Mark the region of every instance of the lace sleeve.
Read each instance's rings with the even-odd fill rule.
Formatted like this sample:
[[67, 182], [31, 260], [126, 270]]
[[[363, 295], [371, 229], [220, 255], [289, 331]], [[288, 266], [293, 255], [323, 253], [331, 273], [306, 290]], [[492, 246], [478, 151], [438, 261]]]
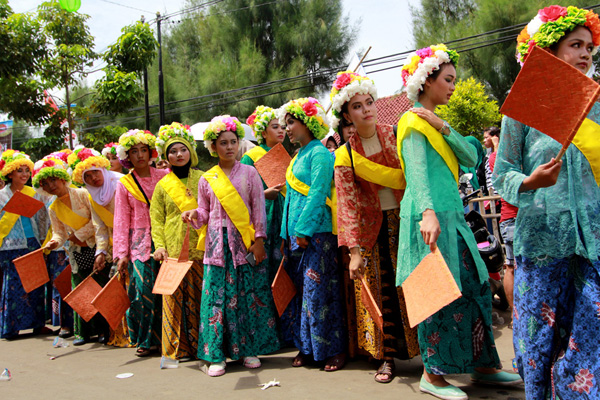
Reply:
[[415, 208], [415, 212], [420, 215], [427, 209], [434, 210], [432, 197], [430, 192], [431, 188], [428, 175], [427, 154], [426, 150], [427, 140], [424, 135], [416, 131], [412, 130], [403, 141], [402, 146], [402, 156], [404, 159], [407, 186], [414, 194]]
[[165, 225], [166, 217], [165, 191], [161, 184], [157, 184], [154, 191], [150, 208], [151, 228], [151, 234], [154, 245], [156, 249], [162, 248], [166, 249]]
[[460, 165], [467, 167], [475, 167], [477, 163], [477, 153], [473, 146], [459, 133], [450, 127], [450, 133], [448, 136], [442, 135], [451, 148], [456, 156]]
[[255, 238], [261, 237], [266, 238], [267, 221], [266, 212], [265, 200], [262, 183], [260, 176], [256, 170], [253, 167], [252, 169], [248, 169], [249, 173], [250, 195], [251, 217], [255, 230]]
[[523, 172], [522, 165], [523, 159], [522, 154], [525, 137], [525, 125], [508, 117], [504, 117], [502, 122], [501, 137], [497, 154], [494, 171], [492, 175], [492, 182], [495, 189], [505, 201], [519, 208], [519, 200], [520, 196], [519, 191], [522, 183], [526, 176]]
[[117, 185], [115, 197], [115, 205], [113, 235], [113, 258], [118, 259], [128, 257], [130, 253], [129, 248], [129, 241], [130, 219], [131, 209], [128, 200], [128, 192], [120, 181]]

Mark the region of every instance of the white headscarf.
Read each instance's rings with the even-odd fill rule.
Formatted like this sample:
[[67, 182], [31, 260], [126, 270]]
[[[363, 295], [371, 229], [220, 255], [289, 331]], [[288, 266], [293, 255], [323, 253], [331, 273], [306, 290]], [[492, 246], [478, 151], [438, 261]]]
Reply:
[[84, 183], [93, 200], [97, 203], [102, 206], [108, 205], [115, 195], [117, 184], [122, 176], [124, 175], [119, 173], [102, 168], [93, 167], [84, 171], [82, 175], [85, 176], [86, 171], [99, 170], [102, 172], [105, 181], [101, 187], [94, 187], [86, 183]]

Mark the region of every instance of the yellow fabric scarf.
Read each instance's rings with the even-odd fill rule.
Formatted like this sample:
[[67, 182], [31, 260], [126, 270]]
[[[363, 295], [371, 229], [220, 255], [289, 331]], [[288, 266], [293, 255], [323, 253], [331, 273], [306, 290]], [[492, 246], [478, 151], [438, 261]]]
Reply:
[[253, 161], [255, 163], [266, 154], [267, 154], [267, 151], [261, 147], [260, 146], [256, 146], [245, 153], [245, 155], [248, 155]]
[[[3, 216], [0, 220], [0, 247], [1, 247], [4, 239], [10, 232], [14, 226], [17, 220], [19, 219], [20, 215], [12, 213], [5, 212]], [[24, 186], [21, 192], [27, 196], [34, 197], [36, 191], [32, 188], [28, 186]]]
[[415, 129], [424, 135], [434, 149], [443, 159], [453, 175], [458, 184], [458, 172], [459, 168], [458, 161], [456, 156], [448, 144], [444, 139], [442, 134], [434, 128], [426, 121], [415, 114], [411, 112], [406, 112], [401, 118], [398, 125], [397, 149], [403, 172], [405, 170], [405, 166], [401, 151], [403, 139], [407, 137], [411, 129]]
[[[159, 181], [159, 183], [163, 188], [171, 199], [182, 213], [186, 211], [195, 210], [198, 206], [197, 201], [189, 191], [189, 190], [177, 176], [172, 171]], [[196, 231], [200, 234], [200, 230]]]
[[583, 154], [589, 162], [597, 184], [600, 186], [600, 125], [593, 121], [586, 118], [580, 127], [572, 142]]
[[[250, 215], [246, 206], [242, 198], [220, 166], [216, 165], [203, 175], [211, 187], [215, 195], [233, 223], [241, 235], [247, 250], [255, 239], [255, 230], [250, 221]], [[204, 251], [207, 228], [205, 224], [200, 231], [197, 249]]]
[[401, 169], [394, 168], [379, 164], [370, 160], [351, 148], [352, 156], [352, 160], [345, 145], [335, 151], [336, 157], [334, 167], [344, 166], [347, 167], [352, 167], [352, 161], [354, 161], [354, 171], [356, 175], [363, 179], [381, 186], [399, 190], [406, 188], [406, 181], [403, 173]]
[[51, 205], [50, 207], [56, 214], [59, 220], [65, 224], [69, 226], [75, 231], [77, 231], [87, 224], [90, 220], [77, 214], [70, 208], [65, 204], [57, 198]]
[[[294, 175], [292, 170], [294, 164], [296, 160], [296, 155], [290, 163], [287, 169], [286, 174], [286, 180], [289, 185], [295, 190], [305, 196], [308, 196], [310, 186], [300, 180]], [[332, 215], [332, 233], [337, 236], [337, 197], [334, 183], [332, 180], [331, 189], [331, 198], [328, 197], [326, 200], [326, 205], [330, 207]]]
[[141, 202], [147, 204], [144, 196], [135, 182], [133, 178], [133, 170], [130, 173], [120, 178], [120, 181], [129, 192], [132, 196]]

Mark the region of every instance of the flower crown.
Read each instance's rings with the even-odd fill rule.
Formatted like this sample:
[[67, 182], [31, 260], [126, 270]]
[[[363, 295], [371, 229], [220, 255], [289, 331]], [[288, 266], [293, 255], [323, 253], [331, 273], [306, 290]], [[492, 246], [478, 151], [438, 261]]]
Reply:
[[68, 163], [72, 176], [72, 180], [75, 184], [82, 185], [84, 184], [83, 173], [90, 168], [101, 168], [110, 169], [110, 162], [98, 152], [96, 150], [88, 148], [80, 147], [81, 148], [76, 148], [72, 154], [68, 156]]
[[337, 127], [342, 116], [342, 106], [357, 94], [370, 94], [373, 98], [373, 100], [377, 100], [377, 90], [373, 81], [369, 78], [353, 72], [351, 71], [346, 71], [342, 72], [339, 72], [331, 90], [330, 97], [332, 104], [332, 111], [331, 128], [335, 130]]
[[327, 117], [325, 111], [317, 99], [311, 97], [292, 100], [285, 104], [276, 111], [278, 117], [281, 124], [285, 126], [285, 118], [286, 114], [290, 114], [295, 118], [301, 121], [305, 124], [316, 139], [322, 140], [329, 131], [329, 126], [327, 122]]
[[413, 101], [417, 101], [420, 91], [422, 91], [427, 78], [434, 70], [438, 70], [442, 64], [450, 62], [456, 65], [458, 63], [459, 55], [456, 51], [448, 49], [444, 44], [440, 44], [420, 49], [410, 55], [402, 68], [402, 78], [406, 93], [408, 98]]
[[161, 126], [159, 130], [158, 137], [156, 140], [156, 149], [159, 157], [166, 160], [166, 151], [165, 144], [169, 139], [174, 138], [180, 138], [186, 140], [192, 148], [191, 150], [196, 150], [196, 143], [190, 131], [190, 125], [184, 125], [178, 122], [174, 122], [169, 125], [165, 125]]
[[133, 167], [129, 159], [127, 152], [132, 147], [140, 143], [147, 145], [152, 152], [151, 159], [156, 159], [157, 156], [155, 148], [156, 138], [150, 131], [137, 129], [132, 129], [120, 136], [117, 149], [117, 155], [121, 163], [124, 167], [129, 169]]
[[33, 176], [32, 181], [33, 187], [43, 192], [40, 188], [40, 181], [41, 181], [50, 177], [55, 177], [63, 180], [68, 183], [71, 179], [69, 173], [67, 172], [68, 164], [61, 159], [52, 155], [48, 155], [35, 163], [33, 170]]
[[49, 154], [48, 157], [52, 157], [61, 159], [65, 164], [68, 164], [68, 157], [73, 151], [67, 148], [60, 150]]
[[272, 120], [277, 118], [274, 109], [263, 105], [259, 105], [254, 111], [247, 119], [246, 122], [252, 129], [255, 137], [260, 145], [264, 142], [264, 134], [269, 124]]
[[0, 174], [3, 180], [9, 174], [18, 168], [22, 166], [27, 166], [33, 172], [34, 165], [30, 158], [27, 154], [12, 149], [8, 149], [1, 154], [0, 161]]
[[203, 135], [204, 145], [213, 157], [218, 157], [217, 153], [212, 150], [212, 141], [218, 138], [219, 134], [222, 132], [229, 131], [233, 132], [242, 140], [245, 136], [245, 131], [240, 121], [235, 117], [228, 115], [221, 115], [213, 118], [205, 130]]
[[108, 154], [112, 154], [113, 156], [117, 156], [117, 151], [118, 143], [114, 142], [112, 142], [107, 144], [106, 144], [102, 150], [102, 154], [104, 157], [108, 157]]
[[537, 14], [527, 25], [518, 36], [517, 40], [518, 62], [522, 65], [533, 46], [537, 45], [543, 48], [549, 47], [555, 44], [566, 34], [579, 26], [584, 26], [591, 30], [594, 47], [592, 55], [597, 53], [600, 42], [600, 20], [597, 14], [590, 10], [579, 9], [573, 6], [565, 7], [554, 5], [539, 10]]

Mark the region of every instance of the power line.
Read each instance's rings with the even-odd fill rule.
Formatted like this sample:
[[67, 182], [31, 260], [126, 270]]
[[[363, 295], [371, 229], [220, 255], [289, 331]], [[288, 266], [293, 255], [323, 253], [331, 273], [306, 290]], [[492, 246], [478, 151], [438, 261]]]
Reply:
[[108, 0], [99, 0], [103, 2], [112, 4], [126, 8], [132, 9], [137, 11], [141, 11], [147, 13], [153, 13], [152, 11], [148, 11], [143, 9], [138, 8], [127, 5], [121, 4], [114, 1]]

